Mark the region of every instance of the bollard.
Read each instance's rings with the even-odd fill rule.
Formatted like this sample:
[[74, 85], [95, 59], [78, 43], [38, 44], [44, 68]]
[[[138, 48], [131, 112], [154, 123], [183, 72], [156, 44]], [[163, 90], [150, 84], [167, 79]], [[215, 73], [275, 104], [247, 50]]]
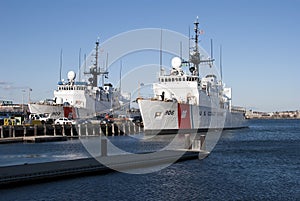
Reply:
[[205, 146], [205, 137], [207, 136], [203, 135], [200, 135], [200, 150], [205, 150], [206, 149]]
[[1, 132], [1, 138], [4, 138], [4, 134], [3, 130], [4, 130], [3, 126], [0, 126]]
[[107, 156], [107, 139], [101, 139], [101, 155], [102, 157]]
[[191, 149], [191, 145], [190, 134], [185, 134], [185, 144], [184, 148], [187, 149]]

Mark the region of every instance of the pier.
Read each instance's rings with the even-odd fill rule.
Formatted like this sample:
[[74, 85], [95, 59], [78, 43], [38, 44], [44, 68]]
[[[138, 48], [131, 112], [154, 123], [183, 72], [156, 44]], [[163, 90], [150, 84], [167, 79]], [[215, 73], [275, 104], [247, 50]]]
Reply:
[[31, 142], [62, 141], [71, 138], [77, 138], [83, 136], [118, 136], [130, 134], [137, 134], [143, 132], [143, 128], [129, 121], [125, 121], [127, 122], [108, 124], [94, 124], [62, 125], [50, 125], [46, 124], [40, 125], [16, 125], [0, 126], [0, 144], [3, 143]]
[[[69, 178], [81, 176], [103, 174], [116, 171], [116, 170], [132, 170], [138, 168], [143, 168], [170, 163], [196, 159], [202, 159], [208, 156], [209, 152], [191, 150], [187, 151], [179, 150], [178, 151], [172, 150], [167, 150], [161, 151], [159, 155], [150, 155], [146, 160], [142, 153], [133, 155], [131, 154], [126, 155], [98, 156], [102, 158], [86, 158], [84, 159], [59, 161], [42, 163], [30, 164], [16, 165], [12, 166], [0, 167], [0, 188], [7, 188], [41, 182], [47, 182], [53, 180]], [[109, 165], [106, 166], [97, 161], [97, 159], [104, 162]]]

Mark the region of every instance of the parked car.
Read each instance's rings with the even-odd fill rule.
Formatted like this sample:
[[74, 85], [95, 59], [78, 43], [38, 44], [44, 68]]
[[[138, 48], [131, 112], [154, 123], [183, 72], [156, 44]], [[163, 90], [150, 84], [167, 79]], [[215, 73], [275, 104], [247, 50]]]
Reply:
[[129, 118], [130, 121], [137, 125], [143, 126], [141, 125], [143, 125], [143, 121], [141, 116], [133, 116]]
[[61, 125], [66, 124], [76, 124], [76, 121], [63, 117], [62, 117], [60, 118], [59, 118], [55, 120], [55, 124]]

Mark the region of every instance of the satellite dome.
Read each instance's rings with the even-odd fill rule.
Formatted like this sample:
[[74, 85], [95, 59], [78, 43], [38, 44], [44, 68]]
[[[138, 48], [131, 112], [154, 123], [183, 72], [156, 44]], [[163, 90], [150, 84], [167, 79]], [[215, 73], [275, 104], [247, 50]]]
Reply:
[[172, 67], [176, 69], [180, 67], [181, 65], [181, 59], [178, 57], [174, 57], [173, 59], [172, 57], [171, 65], [172, 63]]
[[69, 71], [67, 75], [69, 80], [70, 80], [70, 81], [75, 79], [76, 75], [77, 74], [73, 71]]

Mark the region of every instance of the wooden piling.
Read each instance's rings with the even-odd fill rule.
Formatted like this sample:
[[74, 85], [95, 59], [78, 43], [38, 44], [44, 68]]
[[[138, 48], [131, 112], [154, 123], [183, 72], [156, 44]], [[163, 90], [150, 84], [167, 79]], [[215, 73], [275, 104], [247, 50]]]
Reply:
[[34, 136], [37, 136], [37, 125], [34, 125]]
[[4, 130], [3, 126], [0, 126], [1, 132], [1, 138], [4, 138]]
[[200, 135], [200, 150], [205, 150], [206, 149], [205, 144], [205, 137], [207, 136], [203, 135]]

